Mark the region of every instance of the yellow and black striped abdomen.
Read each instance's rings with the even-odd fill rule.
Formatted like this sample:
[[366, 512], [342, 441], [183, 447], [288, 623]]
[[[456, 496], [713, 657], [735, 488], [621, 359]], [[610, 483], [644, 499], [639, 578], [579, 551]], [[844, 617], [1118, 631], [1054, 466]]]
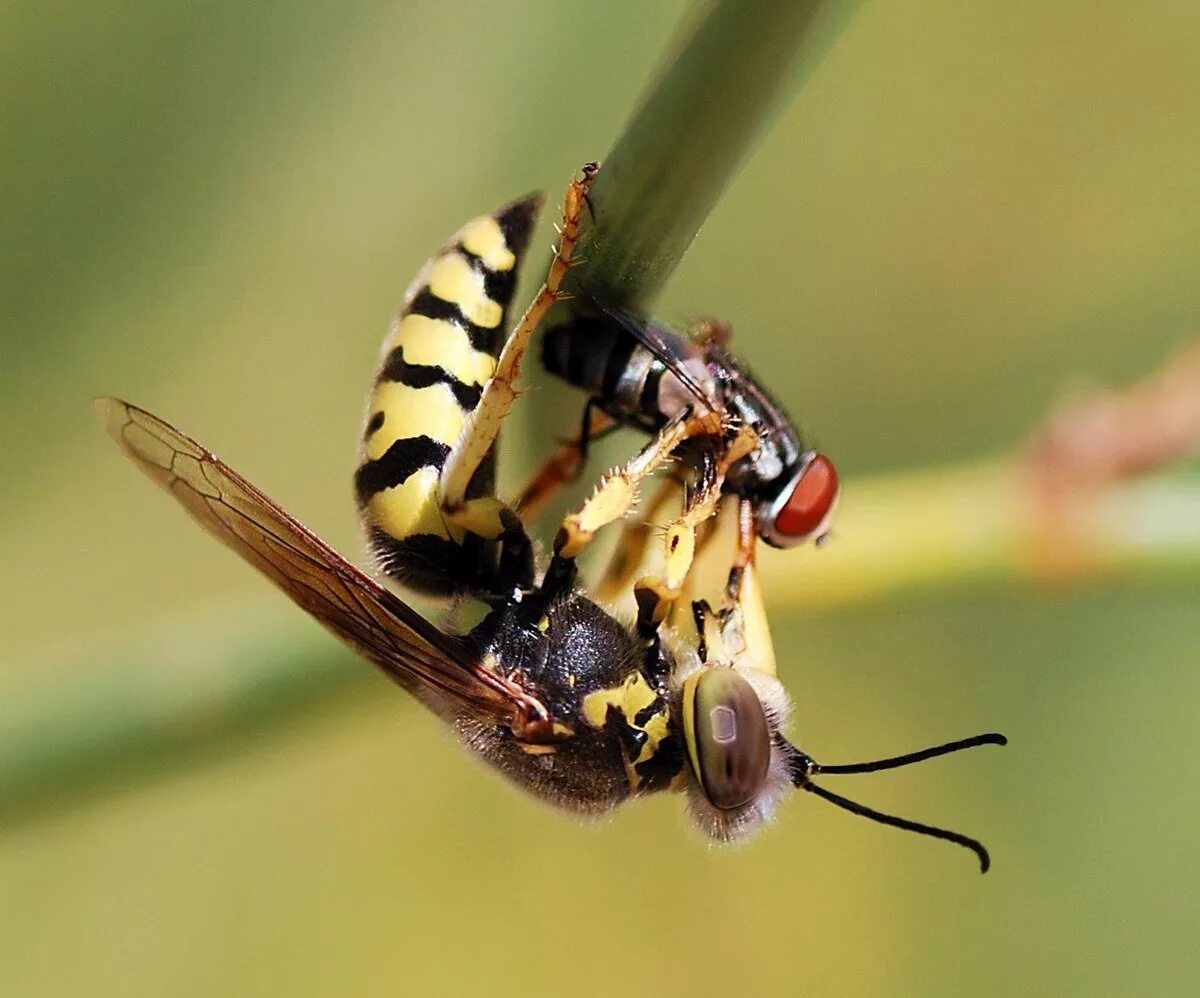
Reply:
[[[490, 588], [496, 563], [495, 544], [447, 527], [440, 513], [437, 484], [447, 457], [494, 368], [503, 341], [509, 305], [515, 290], [518, 268], [540, 205], [540, 197], [529, 197], [471, 221], [423, 268], [407, 292], [404, 303], [384, 342], [381, 363], [369, 401], [360, 462], [356, 475], [357, 500], [371, 549], [381, 569], [412, 588], [435, 595]], [[494, 488], [494, 455], [490, 455], [472, 480], [467, 497], [490, 496]]]

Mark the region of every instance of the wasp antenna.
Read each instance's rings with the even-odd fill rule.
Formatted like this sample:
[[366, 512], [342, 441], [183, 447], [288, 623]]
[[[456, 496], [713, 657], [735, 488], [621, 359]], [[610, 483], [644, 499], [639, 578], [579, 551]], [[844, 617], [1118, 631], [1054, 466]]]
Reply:
[[853, 764], [827, 765], [812, 762], [809, 776], [818, 773], [839, 775], [874, 772], [902, 767], [966, 749], [989, 744], [1003, 746], [1007, 744], [1007, 739], [1002, 733], [987, 733], [898, 756], [884, 759]]
[[800, 787], [841, 808], [882, 824], [955, 843], [968, 849], [975, 853], [980, 863], [981, 873], [986, 873], [990, 866], [990, 857], [985, 847], [979, 841], [956, 832], [928, 825], [880, 812], [861, 804], [838, 795], [812, 782], [804, 782]]

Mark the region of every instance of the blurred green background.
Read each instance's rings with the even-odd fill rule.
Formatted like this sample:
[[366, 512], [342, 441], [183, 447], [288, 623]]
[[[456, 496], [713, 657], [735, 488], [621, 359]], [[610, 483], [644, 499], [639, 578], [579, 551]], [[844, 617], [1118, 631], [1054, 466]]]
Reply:
[[[983, 730], [1005, 730], [1012, 746], [836, 786], [877, 806], [977, 834], [992, 848], [994, 871], [981, 880], [968, 854], [852, 818], [807, 797], [789, 802], [771, 829], [743, 850], [712, 851], [687, 829], [678, 799], [647, 800], [596, 826], [582, 826], [512, 792], [386, 682], [352, 665], [324, 708], [294, 709], [288, 725], [251, 728], [155, 781], [136, 765], [101, 773], [104, 789], [0, 821], [0, 993], [50, 995], [496, 993], [951, 995], [1195, 993], [1200, 763], [1193, 739], [1200, 696], [1200, 579], [1146, 575], [1069, 589], [1000, 584], [775, 617], [781, 666], [798, 702], [792, 735], [817, 757], [837, 761], [882, 755]], [[5, 567], [0, 711], [25, 710], [43, 691], [74, 683], [87, 692], [129, 660], [219, 654], [243, 632], [294, 631], [311, 655], [347, 656], [132, 473], [94, 423], [86, 401], [97, 392], [122, 394], [179, 421], [347, 553], [359, 545], [349, 485], [363, 401], [381, 336], [410, 276], [465, 218], [536, 186], [558, 191], [577, 165], [609, 148], [677, 25], [683, 3], [148, 3], [8, 3], [0, 12], [1, 563]], [[814, 431], [848, 476], [962, 460], [1011, 446], [1071, 384], [1130, 381], [1197, 332], [1200, 306], [1200, 7], [1190, 2], [1009, 4], [898, 1], [862, 9], [734, 183], [669, 288], [663, 312], [731, 316], [743, 352]], [[70, 740], [73, 718], [48, 717], [45, 738]]]

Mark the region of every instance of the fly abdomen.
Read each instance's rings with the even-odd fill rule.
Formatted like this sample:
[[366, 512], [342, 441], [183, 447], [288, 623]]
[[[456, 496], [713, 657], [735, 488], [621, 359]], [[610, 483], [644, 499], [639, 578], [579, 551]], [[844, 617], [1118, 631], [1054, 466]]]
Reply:
[[[548, 330], [543, 338], [542, 361], [548, 372], [589, 393], [607, 413], [622, 422], [653, 432], [697, 402], [694, 391], [680, 381], [659, 356], [618, 323], [604, 316], [579, 318]], [[705, 391], [711, 391], [708, 373], [698, 352], [685, 341], [673, 337], [664, 344], [671, 360]]]
[[620, 328], [599, 318], [580, 318], [551, 328], [545, 332], [542, 344], [542, 363], [549, 372], [597, 397], [606, 397], [606, 373], [611, 366], [622, 366], [627, 360], [631, 349], [635, 344]]
[[[494, 544], [446, 527], [438, 502], [438, 482], [448, 454], [495, 369], [518, 269], [541, 199], [531, 196], [471, 221], [423, 268], [405, 295], [404, 303], [383, 344], [381, 362], [369, 401], [359, 466], [355, 478], [357, 500], [370, 548], [381, 569], [415, 589], [436, 595], [485, 585], [495, 555]], [[468, 497], [492, 494], [495, 462], [490, 454], [471, 482]]]

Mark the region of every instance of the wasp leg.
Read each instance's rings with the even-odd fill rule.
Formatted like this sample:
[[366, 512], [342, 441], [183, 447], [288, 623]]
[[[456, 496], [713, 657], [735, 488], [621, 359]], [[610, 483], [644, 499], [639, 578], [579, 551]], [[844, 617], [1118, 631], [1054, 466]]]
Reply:
[[651, 638], [682, 594], [695, 557], [697, 528], [716, 514], [722, 497], [721, 488], [724, 478], [715, 459], [711, 456], [705, 459], [700, 483], [690, 492], [683, 514], [667, 526], [664, 539], [665, 563], [663, 575], [645, 576], [635, 582], [634, 591], [638, 609], [637, 628], [642, 637]]
[[669, 463], [676, 448], [689, 438], [713, 436], [719, 431], [719, 417], [712, 414], [696, 415], [686, 414], [669, 422], [649, 444], [625, 466], [603, 476], [592, 495], [579, 510], [564, 519], [554, 544], [555, 556], [573, 561], [601, 528], [621, 518], [636, 504], [638, 487], [648, 477]]
[[635, 596], [638, 607], [638, 630], [645, 638], [653, 635], [670, 611], [673, 604], [680, 598], [696, 555], [696, 529], [716, 514], [722, 498], [722, 489], [728, 469], [738, 460], [750, 453], [757, 444], [757, 434], [747, 427], [739, 427], [730, 440], [722, 440], [720, 452], [706, 456], [699, 483], [690, 496], [684, 514], [668, 526], [664, 538], [665, 563], [663, 575], [642, 577], [635, 585]]
[[[522, 362], [532, 336], [555, 301], [566, 297], [560, 286], [570, 266], [580, 230], [580, 218], [587, 190], [596, 174], [597, 164], [587, 164], [582, 171], [582, 177], [569, 185], [564, 200], [560, 239], [545, 282], [505, 343], [493, 374], [484, 387], [479, 403], [469, 414], [458, 438], [447, 457], [439, 484], [439, 503], [442, 514], [449, 524], [488, 539], [499, 540], [505, 547], [528, 548], [530, 543], [518, 516], [496, 497], [467, 498], [469, 483], [494, 445], [503, 424], [519, 394], [515, 386], [520, 374]], [[519, 551], [509, 556], [525, 560], [524, 554]]]
[[583, 468], [589, 442], [616, 427], [615, 421], [602, 412], [590, 417], [589, 412], [598, 412], [590, 401], [585, 411], [584, 426], [578, 437], [564, 443], [544, 461], [542, 465], [527, 482], [520, 494], [516, 507], [527, 521], [537, 517], [545, 506], [562, 487], [578, 478]]
[[553, 599], [574, 581], [576, 569], [576, 559], [601, 528], [625, 516], [637, 504], [639, 485], [653, 473], [671, 462], [676, 448], [690, 438], [719, 436], [721, 432], [720, 414], [707, 412], [699, 415], [685, 413], [670, 422], [626, 465], [603, 476], [591, 496], [578, 510], [564, 518], [554, 541], [554, 554], [540, 588], [547, 599]]
[[[666, 620], [676, 627], [686, 630], [692, 615], [691, 605], [693, 601], [692, 596], [695, 580], [694, 570], [686, 577], [680, 596], [670, 608]], [[717, 514], [699, 524], [696, 533], [694, 561], [700, 558], [710, 542], [719, 532], [720, 508]]]
[[633, 583], [635, 577], [641, 566], [654, 529], [653, 524], [657, 514], [671, 497], [677, 493], [680, 484], [673, 478], [665, 478], [662, 482], [639, 519], [628, 524], [623, 531], [601, 579], [595, 589], [596, 598], [603, 603], [612, 603], [618, 600]]

